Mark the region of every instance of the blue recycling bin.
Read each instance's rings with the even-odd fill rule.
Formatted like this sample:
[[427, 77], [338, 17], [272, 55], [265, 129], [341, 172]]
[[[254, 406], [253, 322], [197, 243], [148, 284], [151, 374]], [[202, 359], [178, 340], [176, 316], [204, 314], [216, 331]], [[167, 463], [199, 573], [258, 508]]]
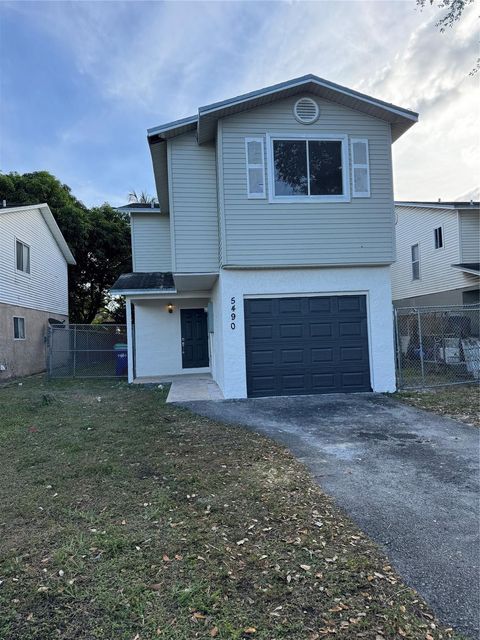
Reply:
[[128, 374], [128, 357], [127, 344], [119, 343], [114, 345], [114, 349], [116, 357], [116, 376], [124, 376]]

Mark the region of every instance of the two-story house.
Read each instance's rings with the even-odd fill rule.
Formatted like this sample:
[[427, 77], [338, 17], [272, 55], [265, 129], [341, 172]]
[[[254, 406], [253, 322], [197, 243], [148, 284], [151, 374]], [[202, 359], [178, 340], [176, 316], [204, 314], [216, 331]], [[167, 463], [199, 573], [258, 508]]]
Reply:
[[395, 206], [396, 214], [396, 231], [397, 261], [392, 266], [392, 289], [394, 304], [398, 307], [408, 307], [475, 304], [480, 302], [480, 213], [479, 202], [397, 202]]
[[131, 208], [134, 273], [121, 275], [111, 292], [126, 295], [129, 332], [129, 380], [209, 371], [226, 398], [395, 389], [390, 267], [395, 258], [395, 226], [392, 175], [391, 144], [418, 120], [415, 113], [310, 75], [201, 108], [196, 115], [150, 129], [148, 133], [160, 208]]
[[49, 322], [68, 322], [68, 264], [75, 265], [75, 260], [47, 204], [20, 206], [7, 206], [5, 201], [0, 209], [0, 380], [39, 372], [45, 369], [46, 361], [45, 339]]

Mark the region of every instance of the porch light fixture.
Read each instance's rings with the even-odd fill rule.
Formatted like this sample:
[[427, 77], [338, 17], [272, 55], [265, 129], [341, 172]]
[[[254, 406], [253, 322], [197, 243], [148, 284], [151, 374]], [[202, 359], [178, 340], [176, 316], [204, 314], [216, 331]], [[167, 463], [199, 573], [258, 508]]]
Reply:
[[173, 313], [174, 307], [172, 303], [168, 303], [170, 304], [167, 304], [167, 309], [169, 314]]

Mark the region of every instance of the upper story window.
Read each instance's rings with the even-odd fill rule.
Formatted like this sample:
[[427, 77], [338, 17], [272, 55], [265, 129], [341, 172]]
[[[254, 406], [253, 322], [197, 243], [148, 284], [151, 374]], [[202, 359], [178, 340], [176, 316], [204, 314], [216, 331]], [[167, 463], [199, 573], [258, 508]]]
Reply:
[[28, 245], [17, 239], [15, 252], [16, 254], [15, 258], [16, 262], [16, 267], [17, 271], [23, 272], [29, 274], [30, 272], [30, 248]]
[[346, 167], [348, 167], [348, 153], [346, 136], [319, 135], [293, 136], [270, 137], [268, 149], [269, 153], [270, 201], [294, 201], [298, 202], [319, 201], [345, 201], [349, 199], [348, 177]]
[[368, 139], [351, 138], [352, 167], [352, 197], [370, 197], [370, 183], [369, 160], [369, 156]]
[[247, 167], [247, 190], [248, 198], [256, 199], [265, 198], [264, 157], [264, 145], [263, 138], [252, 138], [250, 137], [245, 139], [245, 147]]
[[411, 246], [411, 253], [412, 275], [412, 280], [420, 280], [420, 266], [419, 245], [415, 244]]
[[441, 226], [439, 227], [434, 229], [434, 243], [435, 249], [443, 248], [444, 244], [443, 237], [443, 230]]

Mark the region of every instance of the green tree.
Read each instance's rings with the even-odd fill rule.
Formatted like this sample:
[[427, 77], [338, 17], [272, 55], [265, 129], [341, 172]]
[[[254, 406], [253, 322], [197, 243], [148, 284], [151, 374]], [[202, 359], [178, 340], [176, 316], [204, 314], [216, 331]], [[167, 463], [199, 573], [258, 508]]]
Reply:
[[127, 215], [117, 211], [107, 204], [95, 208], [89, 209], [72, 194], [70, 188], [45, 170], [21, 175], [17, 173], [0, 174], [0, 200], [6, 200], [8, 204], [24, 205], [44, 203], [48, 204], [75, 258], [77, 265], [69, 267], [69, 304], [70, 322], [91, 323], [108, 297], [108, 290], [120, 273], [131, 270], [130, 228]]
[[148, 205], [157, 203], [157, 198], [149, 194], [145, 191], [140, 192], [139, 194], [133, 189], [128, 195], [128, 199], [130, 203], [137, 203], [148, 204]]

